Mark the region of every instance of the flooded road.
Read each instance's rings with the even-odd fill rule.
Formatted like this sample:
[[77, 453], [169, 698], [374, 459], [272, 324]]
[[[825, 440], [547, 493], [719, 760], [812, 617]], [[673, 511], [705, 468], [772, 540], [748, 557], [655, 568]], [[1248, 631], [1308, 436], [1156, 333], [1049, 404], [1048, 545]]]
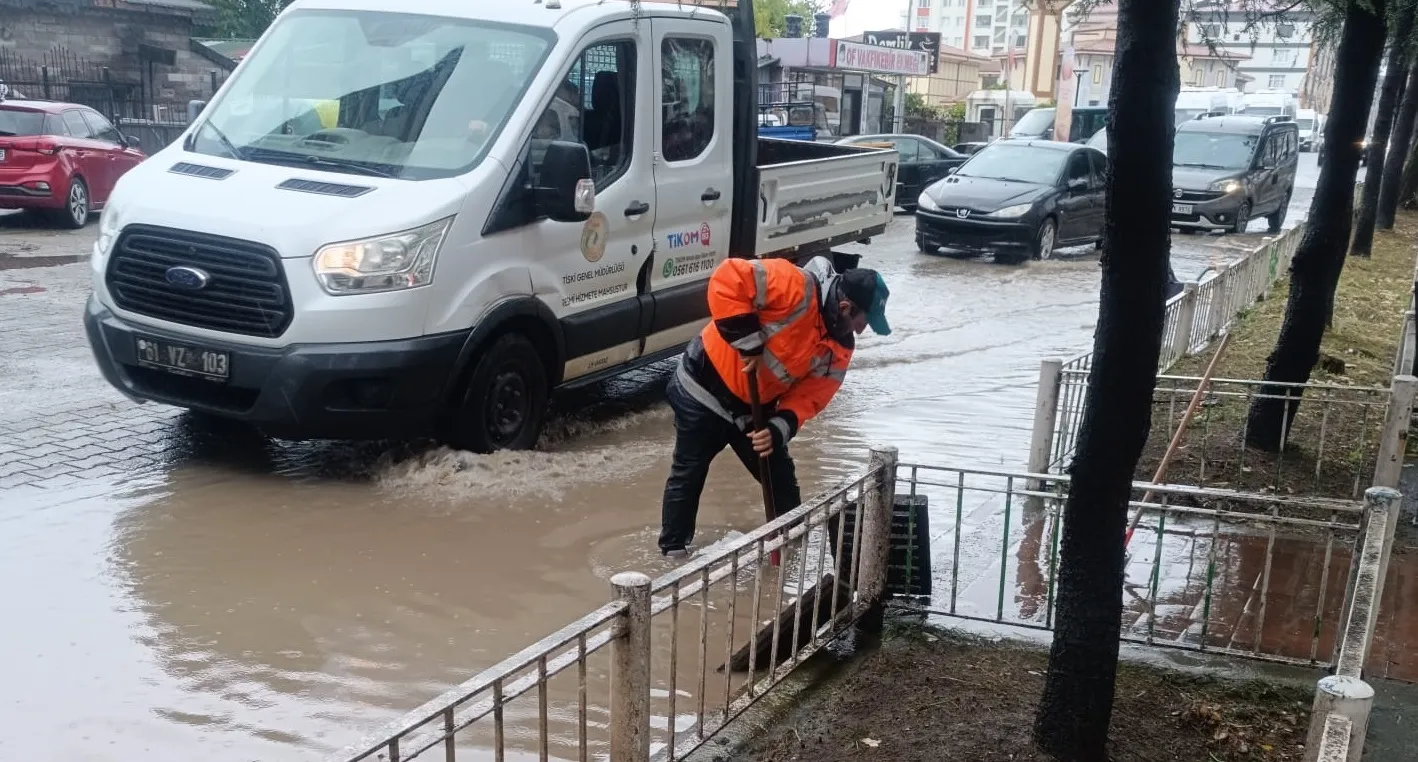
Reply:
[[[106, 386], [93, 366], [78, 318], [89, 284], [84, 256], [95, 232], [56, 233], [8, 216], [0, 218], [0, 556], [11, 623], [0, 638], [5, 684], [23, 687], [0, 701], [0, 759], [112, 762], [142, 758], [199, 758], [216, 762], [318, 758], [608, 600], [610, 575], [630, 568], [656, 575], [670, 567], [654, 551], [661, 493], [672, 441], [671, 420], [661, 395], [670, 365], [645, 370], [564, 399], [541, 450], [480, 456], [399, 445], [279, 443], [199, 425], [171, 409], [131, 404]], [[1090, 347], [1097, 306], [1099, 263], [1091, 247], [1063, 253], [1058, 260], [1014, 267], [916, 253], [911, 219], [903, 217], [868, 249], [863, 263], [881, 270], [891, 287], [892, 337], [865, 337], [842, 392], [793, 445], [805, 493], [825, 488], [863, 463], [869, 443], [895, 444], [905, 460], [1018, 469], [1025, 459], [1040, 359], [1075, 355]], [[761, 522], [758, 489], [731, 456], [715, 462], [700, 514], [700, 545]], [[1177, 236], [1174, 263], [1179, 278], [1190, 279], [1243, 240], [1259, 243], [1259, 233], [1239, 237]], [[1314, 183], [1314, 154], [1302, 154], [1302, 171], [1287, 227], [1304, 215]]]

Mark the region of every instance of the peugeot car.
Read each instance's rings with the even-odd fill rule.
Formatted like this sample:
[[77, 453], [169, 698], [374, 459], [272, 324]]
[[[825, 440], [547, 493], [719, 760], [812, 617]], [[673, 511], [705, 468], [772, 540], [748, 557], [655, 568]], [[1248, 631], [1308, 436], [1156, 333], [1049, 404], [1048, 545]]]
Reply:
[[1299, 138], [1297, 124], [1287, 116], [1228, 115], [1194, 119], [1179, 126], [1175, 136], [1171, 225], [1185, 231], [1221, 229], [1227, 232], [1244, 233], [1254, 217], [1265, 216], [1270, 232], [1280, 231], [1293, 191], [1298, 163]]
[[951, 175], [927, 188], [918, 198], [916, 240], [920, 251], [933, 254], [942, 249], [972, 253], [993, 253], [997, 261], [1050, 258], [1057, 247], [1102, 242], [1105, 215], [1106, 155], [1093, 148], [1071, 142], [1004, 140], [982, 149]]

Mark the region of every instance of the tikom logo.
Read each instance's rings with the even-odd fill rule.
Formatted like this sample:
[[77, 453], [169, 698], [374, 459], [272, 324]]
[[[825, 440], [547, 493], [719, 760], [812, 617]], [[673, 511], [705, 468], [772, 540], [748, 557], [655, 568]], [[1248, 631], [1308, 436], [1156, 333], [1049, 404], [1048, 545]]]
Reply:
[[701, 224], [700, 229], [684, 232], [667, 234], [668, 247], [672, 250], [696, 245], [704, 247], [711, 246], [711, 229], [707, 222]]

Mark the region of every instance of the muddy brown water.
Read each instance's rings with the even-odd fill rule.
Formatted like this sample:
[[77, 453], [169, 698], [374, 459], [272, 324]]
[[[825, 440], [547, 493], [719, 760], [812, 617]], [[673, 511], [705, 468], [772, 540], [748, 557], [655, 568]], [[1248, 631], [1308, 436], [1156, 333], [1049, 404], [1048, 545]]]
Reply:
[[[278, 443], [191, 428], [175, 414], [154, 431], [160, 453], [115, 474], [56, 489], [24, 487], [0, 491], [0, 565], [10, 626], [0, 630], [0, 677], [10, 689], [0, 715], [0, 758], [45, 761], [199, 758], [216, 762], [318, 759], [609, 600], [609, 576], [629, 568], [657, 576], [671, 567], [654, 552], [660, 494], [668, 467], [672, 421], [659, 396], [670, 367], [661, 365], [568, 398], [540, 451], [481, 456], [400, 445]], [[892, 337], [865, 337], [841, 394], [792, 446], [805, 494], [826, 488], [859, 468], [871, 443], [896, 444], [904, 461], [1021, 469], [1027, 449], [1039, 359], [1075, 355], [1090, 346], [1097, 306], [1098, 260], [1091, 248], [1020, 268], [917, 254], [909, 221], [904, 218], [865, 252], [891, 285]], [[761, 522], [757, 488], [731, 456], [716, 461], [703, 501], [697, 544], [704, 545]], [[6, 390], [6, 401], [37, 406], [100, 394], [96, 371], [76, 379], [69, 364], [61, 376], [31, 370], [32, 388]], [[46, 278], [85, 278], [82, 267], [25, 270], [23, 285], [47, 289], [52, 299], [71, 298], [76, 321], [83, 289], [55, 286]], [[1183, 278], [1195, 276], [1214, 256], [1204, 240], [1180, 240], [1175, 265]], [[509, 715], [511, 745], [535, 754], [535, 717]], [[555, 704], [553, 757], [570, 755], [567, 707]], [[48, 234], [0, 225], [0, 237], [41, 236], [47, 256], [64, 256]], [[1011, 562], [1010, 582], [1030, 576], [1028, 558]], [[932, 511], [940, 531], [953, 519], [941, 498]], [[593, 696], [592, 721], [603, 720], [604, 698]], [[1008, 605], [1038, 608], [1037, 593]], [[993, 593], [974, 596], [980, 607], [994, 604]], [[950, 545], [937, 530], [937, 558]]]

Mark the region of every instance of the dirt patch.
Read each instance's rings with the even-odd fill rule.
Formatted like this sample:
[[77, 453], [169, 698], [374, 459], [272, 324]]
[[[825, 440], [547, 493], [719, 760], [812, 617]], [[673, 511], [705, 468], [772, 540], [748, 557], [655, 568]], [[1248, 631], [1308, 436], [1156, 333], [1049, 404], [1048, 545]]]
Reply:
[[[1244, 446], [1247, 409], [1256, 387], [1217, 382], [1188, 427], [1188, 432], [1163, 479], [1166, 483], [1202, 485], [1241, 490], [1353, 499], [1369, 486], [1384, 414], [1384, 396], [1368, 389], [1389, 386], [1403, 320], [1413, 289], [1414, 241], [1418, 236], [1418, 213], [1401, 212], [1394, 230], [1376, 233], [1372, 258], [1347, 260], [1338, 288], [1333, 326], [1323, 341], [1320, 362], [1310, 381], [1343, 388], [1309, 393], [1300, 405], [1283, 452], [1275, 455]], [[1282, 278], [1272, 287], [1269, 298], [1257, 303], [1231, 328], [1231, 337], [1213, 375], [1218, 379], [1260, 379], [1284, 317], [1289, 278]], [[1151, 480], [1196, 385], [1162, 378], [1155, 398], [1152, 432], [1135, 474], [1139, 480]], [[1176, 364], [1166, 375], [1201, 377], [1215, 350], [1215, 345]]]
[[[800, 707], [791, 717], [729, 758], [735, 762], [912, 762], [1041, 762], [1047, 758], [1034, 750], [1029, 734], [1047, 666], [1047, 652], [1021, 645], [986, 643], [956, 635], [912, 628], [892, 632], [881, 647]], [[1235, 682], [1124, 663], [1118, 677], [1110, 754], [1112, 762], [1277, 762], [1302, 759], [1311, 691], [1303, 687], [1257, 682]]]

